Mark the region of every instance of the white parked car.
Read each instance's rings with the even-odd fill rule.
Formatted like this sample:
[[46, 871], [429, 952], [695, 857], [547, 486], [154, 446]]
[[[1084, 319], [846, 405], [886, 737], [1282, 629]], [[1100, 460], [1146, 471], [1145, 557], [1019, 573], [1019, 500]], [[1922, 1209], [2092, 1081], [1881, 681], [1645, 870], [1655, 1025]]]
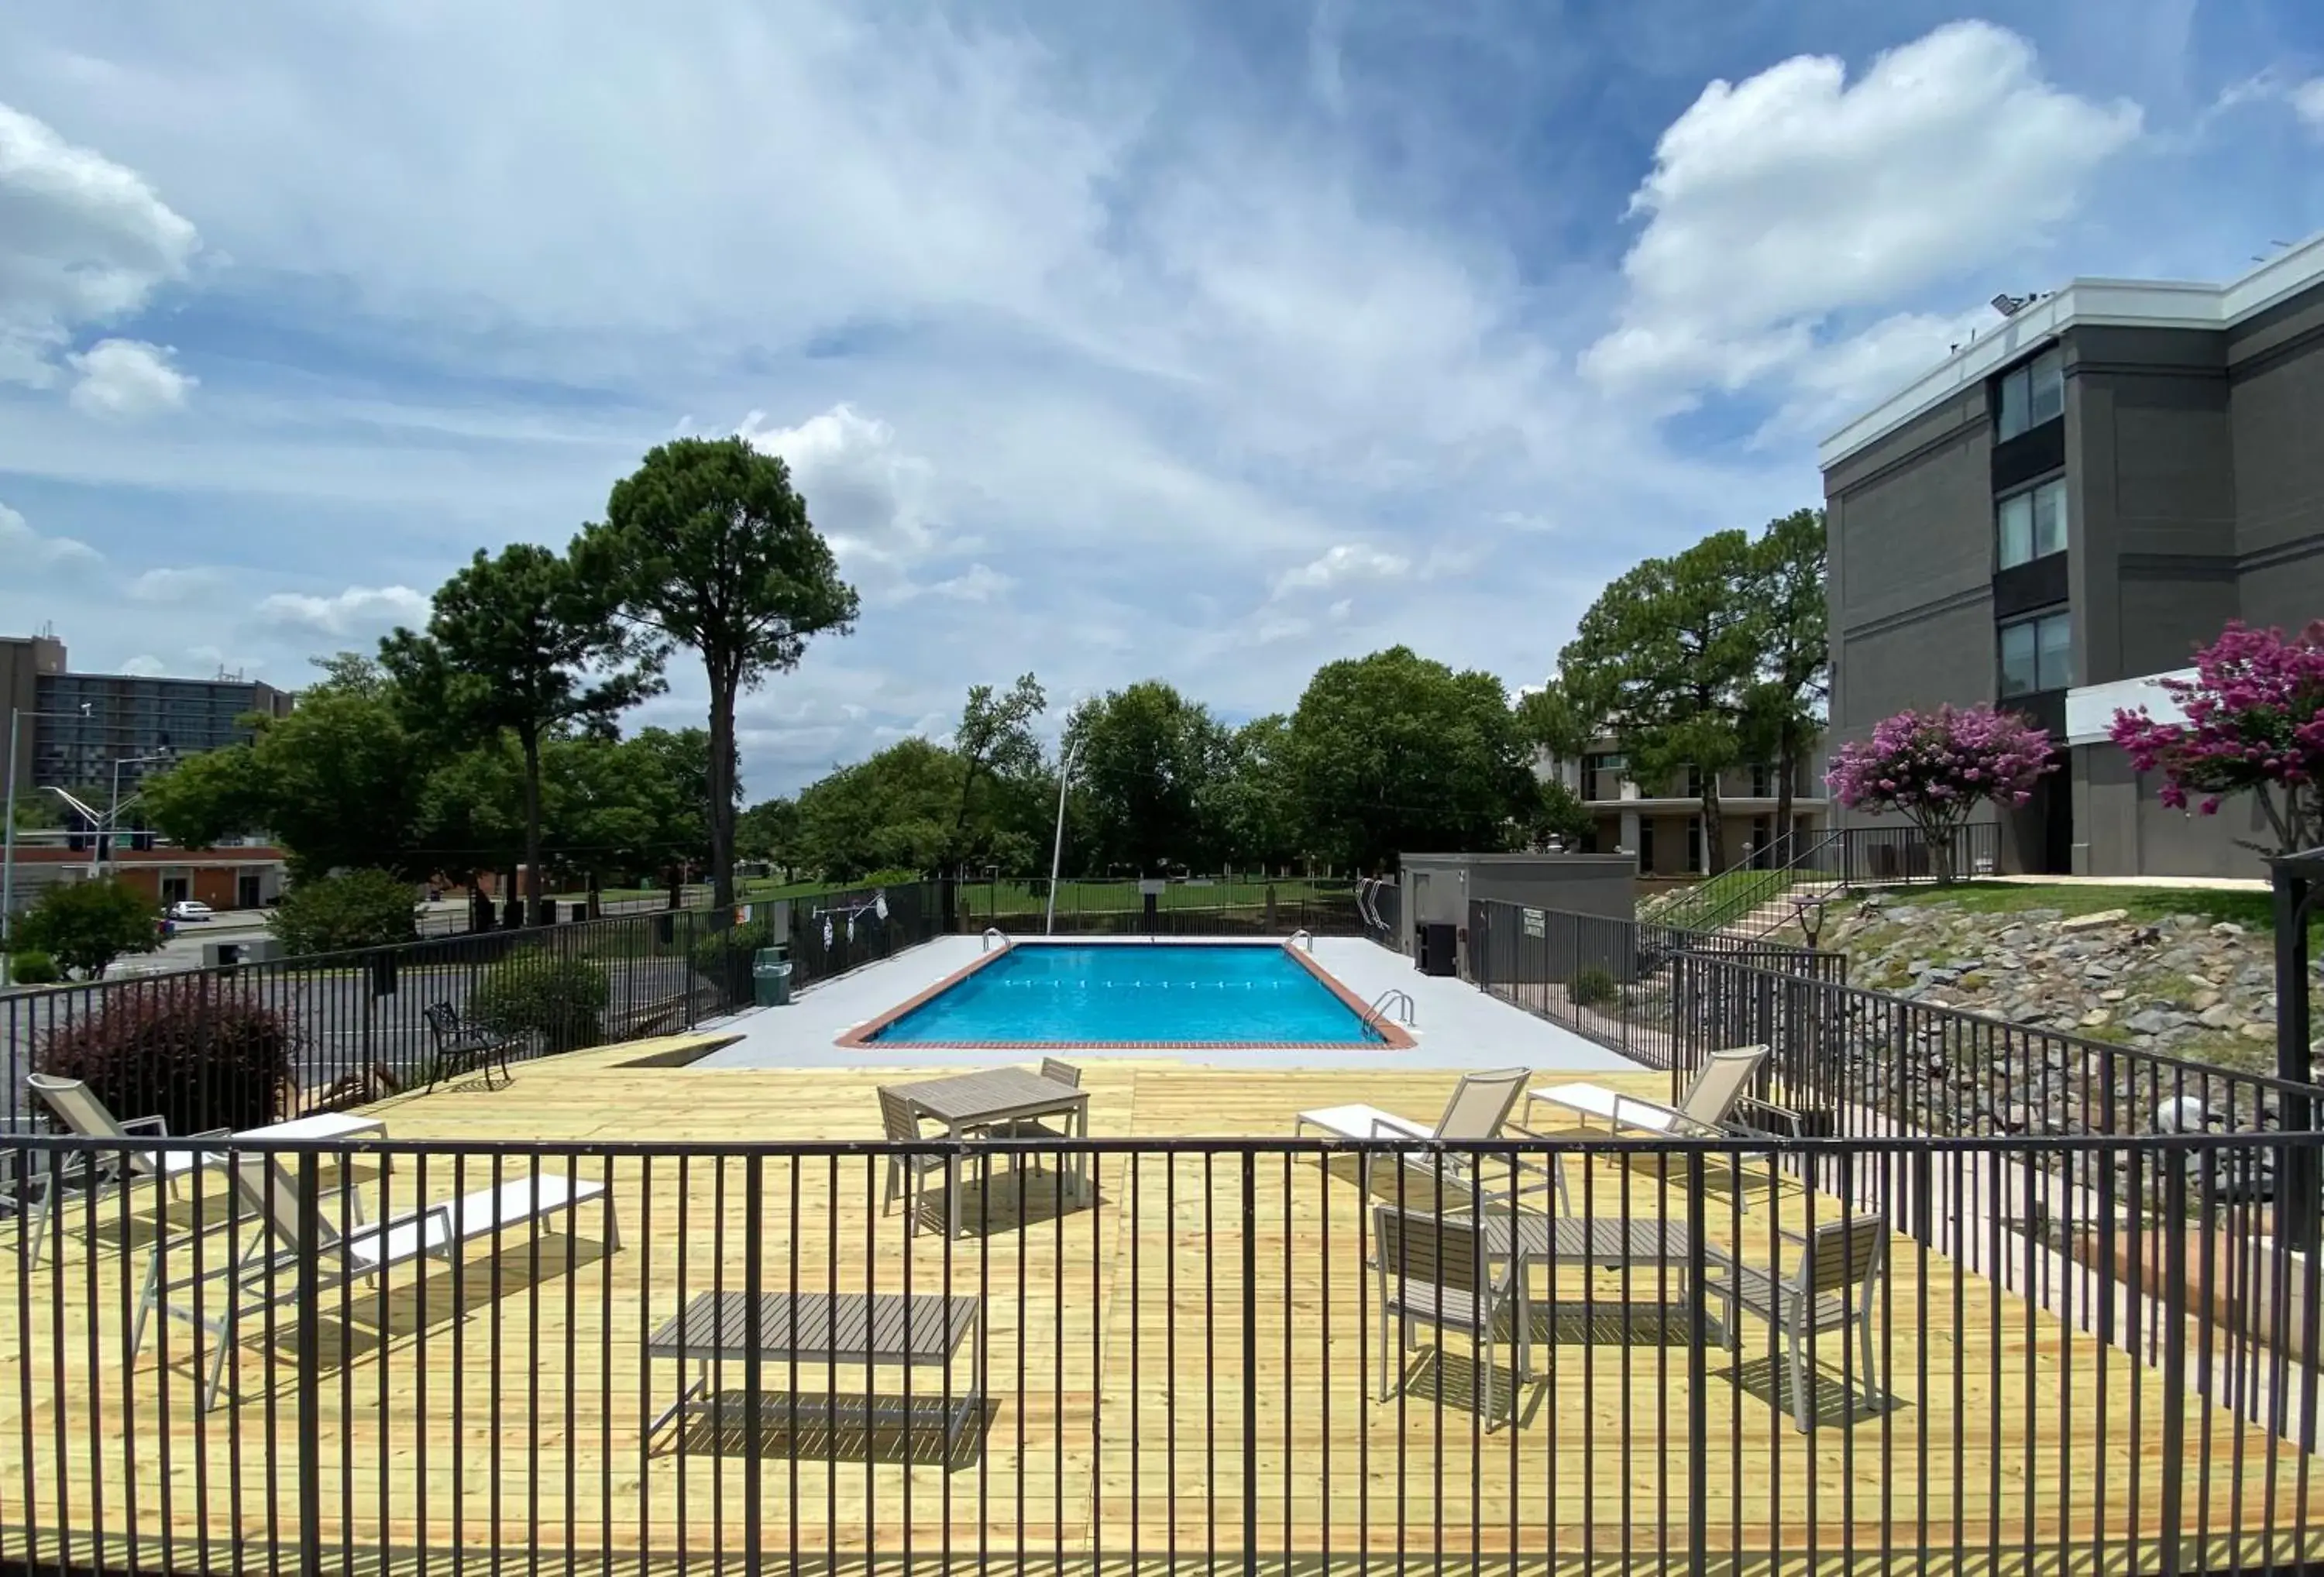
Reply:
[[183, 899], [168, 906], [166, 916], [171, 921], [180, 923], [200, 922], [211, 919], [214, 912], [208, 905], [197, 900]]

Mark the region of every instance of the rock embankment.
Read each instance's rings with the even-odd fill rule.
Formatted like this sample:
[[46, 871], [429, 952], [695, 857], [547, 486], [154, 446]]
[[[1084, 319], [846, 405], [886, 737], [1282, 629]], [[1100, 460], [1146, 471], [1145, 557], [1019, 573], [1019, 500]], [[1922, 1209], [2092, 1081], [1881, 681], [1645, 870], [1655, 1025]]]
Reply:
[[1851, 982], [1936, 1005], [2249, 1071], [2273, 1071], [2277, 1004], [2272, 936], [2190, 913], [2141, 919], [2120, 908], [2070, 916], [2055, 908], [1986, 914], [1947, 900], [1896, 902], [1877, 892], [1825, 927], [1821, 945], [1849, 954]]

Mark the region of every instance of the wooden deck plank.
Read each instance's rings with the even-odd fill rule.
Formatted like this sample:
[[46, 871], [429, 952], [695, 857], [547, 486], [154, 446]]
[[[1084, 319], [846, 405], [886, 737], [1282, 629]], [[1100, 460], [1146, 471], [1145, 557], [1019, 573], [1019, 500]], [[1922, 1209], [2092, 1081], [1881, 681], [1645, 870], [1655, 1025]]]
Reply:
[[[752, 1226], [769, 1286], [982, 1295], [988, 1301], [984, 1431], [947, 1466], [934, 1430], [824, 1433], [816, 1414], [830, 1383], [861, 1391], [864, 1372], [767, 1363], [757, 1512], [764, 1539], [815, 1554], [989, 1549], [1076, 1557], [1241, 1547], [1245, 1426], [1243, 1164], [1238, 1157], [1105, 1157], [1097, 1206], [1056, 1211], [1055, 1179], [1037, 1171], [1021, 1204], [1009, 1168], [994, 1167], [965, 1213], [992, 1230], [956, 1242], [878, 1213], [879, 1168], [861, 1158], [761, 1161], [755, 1213], [742, 1161], [581, 1157], [575, 1170], [611, 1185], [623, 1246], [604, 1253], [592, 1215], [505, 1235], [500, 1256], [397, 1274], [384, 1291], [326, 1294], [316, 1414], [324, 1544], [373, 1551], [612, 1550], [643, 1562], [738, 1538], [752, 1512], [739, 1435], [724, 1453], [645, 1444], [640, 1427], [681, 1384], [681, 1365], [644, 1357], [645, 1337], [696, 1293], [743, 1286]], [[1976, 1565], [2103, 1537], [2124, 1562], [2163, 1534], [2165, 1424], [2162, 1375], [1898, 1238], [1877, 1334], [1887, 1366], [1878, 1413], [1843, 1412], [1839, 1338], [1818, 1343], [1820, 1427], [1794, 1433], [1764, 1328], [1746, 1320], [1742, 1354], [1705, 1353], [1702, 1451], [1692, 1452], [1687, 1321], [1652, 1311], [1675, 1290], [1668, 1273], [1561, 1271], [1562, 1318], [1511, 1428], [1483, 1429], [1468, 1342], [1424, 1341], [1395, 1397], [1376, 1396], [1379, 1333], [1363, 1268], [1364, 1199], [1351, 1175], [1269, 1156], [1250, 1166], [1251, 1403], [1258, 1536], [1270, 1553], [1514, 1552], [1545, 1572], [1688, 1545], [1688, 1475], [1701, 1468], [1704, 1547], [1721, 1555], [1776, 1551], [1837, 1571], [1885, 1545]], [[0, 1295], [0, 1533], [8, 1553], [56, 1558], [55, 1527], [135, 1526], [148, 1539], [296, 1539], [282, 1513], [298, 1434], [294, 1351], [253, 1339], [237, 1351], [238, 1407], [196, 1411], [192, 1329], [163, 1322], [134, 1365], [123, 1361], [141, 1256], [75, 1242]], [[603, 1056], [594, 1065], [528, 1065], [507, 1090], [459, 1089], [380, 1105], [398, 1139], [876, 1139], [875, 1072], [735, 1073], [625, 1068]], [[1158, 1138], [1287, 1133], [1294, 1111], [1358, 1099], [1425, 1118], [1443, 1106], [1449, 1073], [1240, 1073], [1160, 1063], [1091, 1063], [1092, 1132]], [[2179, 1411], [2190, 1459], [2176, 1517], [2185, 1539], [2290, 1531], [2317, 1489], [2311, 1461], [2190, 1395]], [[1764, 1259], [1774, 1231], [1840, 1208], [1795, 1187], [1707, 1198], [1709, 1236]], [[373, 1213], [490, 1182], [489, 1163], [409, 1158], [364, 1185]], [[1575, 1167], [1576, 1198], [1643, 1215], [1675, 1212], [1683, 1195], [1662, 1181], [1600, 1161]], [[965, 1389], [966, 1370], [913, 1373], [911, 1396], [939, 1402]], [[741, 1362], [714, 1370], [714, 1389], [739, 1390]]]

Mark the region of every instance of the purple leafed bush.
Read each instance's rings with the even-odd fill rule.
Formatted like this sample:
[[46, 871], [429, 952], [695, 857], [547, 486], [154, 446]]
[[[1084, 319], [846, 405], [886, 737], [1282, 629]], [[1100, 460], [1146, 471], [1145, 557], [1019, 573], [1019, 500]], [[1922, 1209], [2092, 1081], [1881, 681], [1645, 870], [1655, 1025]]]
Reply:
[[200, 978], [124, 986], [103, 993], [102, 1005], [51, 1033], [35, 1050], [35, 1065], [41, 1072], [84, 1081], [118, 1120], [160, 1113], [173, 1134], [254, 1127], [276, 1120], [294, 1066], [299, 1035], [290, 1018], [234, 985]]
[[2041, 775], [2051, 769], [2049, 734], [2015, 714], [1984, 706], [1958, 709], [1947, 704], [1930, 713], [1903, 712], [1878, 723], [1871, 738], [1842, 745], [1825, 780], [1848, 808], [1904, 815], [1927, 835], [1941, 879], [1950, 880], [1953, 835], [1980, 802], [2007, 807], [2025, 804]]
[[2184, 723], [2154, 721], [2143, 709], [2116, 711], [2110, 733], [2141, 771], [2160, 771], [2164, 777], [2159, 798], [2168, 806], [2196, 808], [2203, 816], [2217, 813], [2226, 794], [2250, 791], [2271, 823], [2275, 845], [2244, 844], [2265, 854], [2293, 853], [2324, 842], [2324, 622], [2316, 622], [2289, 639], [2278, 629], [2257, 630], [2231, 622], [2215, 643], [2195, 653], [2195, 678], [2160, 681], [2184, 715]]

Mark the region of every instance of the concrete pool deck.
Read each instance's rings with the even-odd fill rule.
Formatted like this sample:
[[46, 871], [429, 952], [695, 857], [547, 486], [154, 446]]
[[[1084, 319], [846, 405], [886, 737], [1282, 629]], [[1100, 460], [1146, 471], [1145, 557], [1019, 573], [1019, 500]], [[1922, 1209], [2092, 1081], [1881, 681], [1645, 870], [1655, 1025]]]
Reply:
[[[1479, 1068], [1523, 1065], [1539, 1070], [1637, 1072], [1641, 1065], [1562, 1028], [1533, 1017], [1454, 979], [1422, 976], [1407, 959], [1360, 938], [1320, 938], [1314, 944], [1314, 960], [1365, 1003], [1392, 988], [1409, 992], [1414, 1003], [1413, 1048], [1240, 1047], [1219, 1050], [1071, 1047], [1074, 1056], [1087, 1060], [1113, 1058], [1242, 1069], [1375, 1068], [1388, 1070]], [[836, 1044], [842, 1037], [942, 982], [982, 955], [981, 937], [946, 936], [801, 992], [789, 1006], [740, 1014], [718, 1028], [741, 1038], [694, 1065], [703, 1070], [834, 1067], [857, 1069], [954, 1068], [1024, 1063], [1027, 1051], [898, 1045], [847, 1049]]]

